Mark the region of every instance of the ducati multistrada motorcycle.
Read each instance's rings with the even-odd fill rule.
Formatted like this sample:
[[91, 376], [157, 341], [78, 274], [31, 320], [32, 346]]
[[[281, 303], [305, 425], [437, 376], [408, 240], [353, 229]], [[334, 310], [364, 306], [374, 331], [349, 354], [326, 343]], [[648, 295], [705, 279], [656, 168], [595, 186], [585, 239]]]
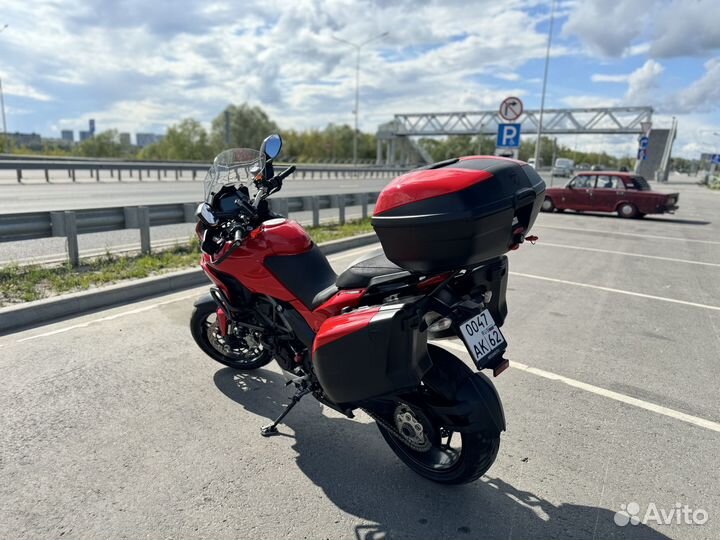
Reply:
[[[303, 396], [310, 394], [319, 402], [351, 418], [359, 408], [373, 418], [388, 445], [403, 462], [420, 475], [439, 483], [456, 484], [474, 481], [486, 472], [495, 460], [506, 423], [501, 401], [485, 369], [497, 376], [509, 365], [503, 354], [507, 345], [500, 328], [506, 318], [507, 252], [518, 247], [527, 238], [544, 198], [545, 184], [533, 169], [519, 161], [487, 156], [462, 157], [412, 171], [393, 180], [378, 196], [371, 221], [383, 248], [358, 260], [337, 276], [324, 255], [299, 224], [271, 212], [266, 198], [282, 189], [284, 180], [296, 169], [292, 165], [277, 174], [273, 162], [283, 145], [279, 135], [270, 135], [259, 149], [232, 149], [217, 156], [205, 179], [205, 200], [198, 208], [197, 233], [201, 241], [201, 266], [214, 285], [207, 296], [196, 302], [191, 321], [192, 336], [203, 351], [217, 361], [236, 370], [255, 370], [275, 359], [295, 391], [289, 404], [274, 422], [260, 430], [265, 437], [278, 432], [277, 426]], [[457, 336], [463, 341], [478, 372], [439, 345], [427, 341]]]

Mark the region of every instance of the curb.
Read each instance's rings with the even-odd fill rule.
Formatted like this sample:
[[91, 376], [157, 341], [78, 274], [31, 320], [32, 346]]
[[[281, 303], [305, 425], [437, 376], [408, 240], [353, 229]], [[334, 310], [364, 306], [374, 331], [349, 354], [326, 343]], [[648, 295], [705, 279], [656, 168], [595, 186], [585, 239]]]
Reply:
[[[0, 335], [16, 332], [31, 327], [111, 307], [134, 302], [144, 299], [210, 284], [211, 283], [199, 267], [107, 286], [87, 291], [83, 291], [16, 305], [0, 308]], [[375, 232], [342, 239], [330, 241], [319, 245], [324, 254], [329, 255], [378, 242]]]

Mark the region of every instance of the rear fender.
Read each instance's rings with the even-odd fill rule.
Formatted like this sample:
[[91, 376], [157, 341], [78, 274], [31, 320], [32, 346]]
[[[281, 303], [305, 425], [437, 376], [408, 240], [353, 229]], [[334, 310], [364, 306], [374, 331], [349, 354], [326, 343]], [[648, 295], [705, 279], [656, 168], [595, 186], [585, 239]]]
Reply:
[[439, 420], [442, 425], [459, 432], [482, 432], [495, 435], [506, 430], [504, 410], [499, 396], [494, 386], [488, 377], [482, 373], [474, 373], [458, 358], [447, 350], [430, 344], [428, 348], [433, 362], [433, 368], [423, 377], [423, 382], [436, 394], [435, 398], [424, 400], [423, 405]]

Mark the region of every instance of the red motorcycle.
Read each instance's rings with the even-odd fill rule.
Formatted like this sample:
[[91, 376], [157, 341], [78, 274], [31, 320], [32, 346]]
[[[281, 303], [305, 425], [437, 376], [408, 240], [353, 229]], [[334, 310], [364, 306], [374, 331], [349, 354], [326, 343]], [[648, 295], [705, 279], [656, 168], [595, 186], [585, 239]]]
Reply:
[[384, 439], [399, 458], [418, 474], [439, 483], [456, 484], [477, 480], [495, 460], [506, 424], [502, 404], [490, 379], [428, 339], [461, 337], [478, 370], [491, 370], [496, 377], [510, 364], [503, 356], [507, 344], [500, 330], [506, 316], [507, 252], [518, 247], [531, 229], [544, 199], [545, 182], [524, 162], [489, 156], [464, 157], [441, 162], [404, 174], [388, 184], [378, 197], [371, 221], [383, 249], [357, 261], [338, 276], [299, 223], [271, 213], [266, 198], [282, 189], [284, 179], [296, 169], [293, 165], [277, 175], [272, 164], [283, 144], [279, 135], [270, 135], [259, 149], [230, 149], [217, 156], [205, 179], [205, 202], [198, 207], [197, 235], [201, 238], [202, 268], [214, 284], [207, 296], [196, 302], [191, 321], [192, 336], [203, 351], [218, 362], [239, 370], [254, 370], [275, 359], [296, 391], [288, 407], [261, 434], [267, 436], [277, 433], [277, 426], [303, 396], [311, 393], [319, 402], [351, 418], [358, 408], [375, 420]]

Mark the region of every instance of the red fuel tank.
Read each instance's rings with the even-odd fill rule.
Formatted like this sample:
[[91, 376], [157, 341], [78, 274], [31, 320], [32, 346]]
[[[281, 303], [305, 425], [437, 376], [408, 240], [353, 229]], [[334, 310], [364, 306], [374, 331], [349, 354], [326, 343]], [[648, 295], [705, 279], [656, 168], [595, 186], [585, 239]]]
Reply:
[[282, 218], [268, 220], [251, 233], [250, 237], [256, 244], [264, 244], [263, 249], [265, 255], [291, 255], [307, 251], [312, 245], [312, 240], [306, 232], [297, 222]]

